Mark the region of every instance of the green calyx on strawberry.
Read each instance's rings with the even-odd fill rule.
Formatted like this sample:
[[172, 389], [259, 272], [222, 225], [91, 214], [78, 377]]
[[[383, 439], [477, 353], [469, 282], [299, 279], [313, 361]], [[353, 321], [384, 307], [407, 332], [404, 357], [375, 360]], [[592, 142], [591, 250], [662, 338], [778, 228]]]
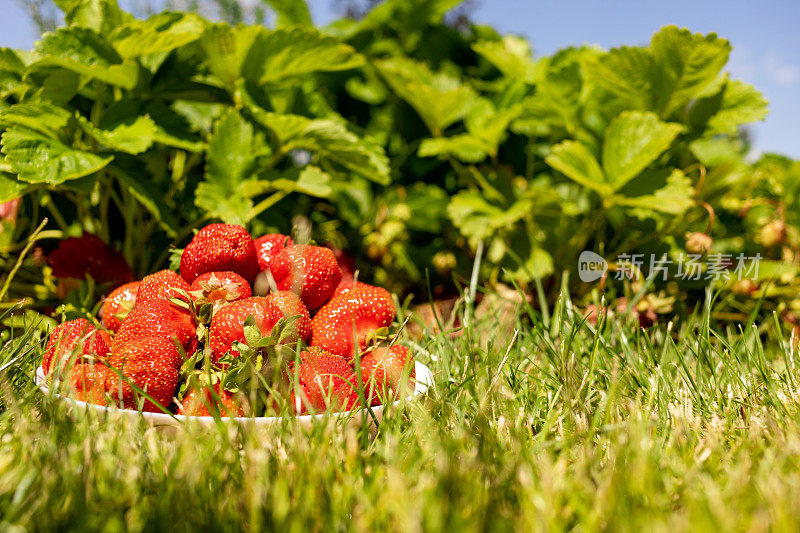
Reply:
[[252, 283], [259, 271], [258, 260], [254, 241], [244, 227], [230, 224], [211, 224], [201, 229], [186, 247], [181, 257], [180, 266], [181, 275], [187, 282], [191, 283], [200, 275], [209, 272], [233, 271], [243, 277], [248, 283]]
[[221, 385], [221, 372], [213, 372], [197, 371], [188, 377], [182, 389], [178, 406], [178, 414], [193, 416], [236, 417], [247, 416], [250, 411], [249, 403], [243, 394], [226, 390]]
[[392, 297], [385, 289], [364, 284], [359, 284], [333, 298], [319, 310], [312, 321], [311, 346], [316, 346], [350, 360], [354, 357], [356, 352], [362, 352], [368, 347], [385, 339], [396, 312]]
[[233, 301], [252, 297], [252, 292], [250, 286], [244, 278], [232, 271], [223, 272], [208, 272], [197, 277], [190, 286], [189, 293], [198, 307], [208, 303], [212, 304], [214, 310]]

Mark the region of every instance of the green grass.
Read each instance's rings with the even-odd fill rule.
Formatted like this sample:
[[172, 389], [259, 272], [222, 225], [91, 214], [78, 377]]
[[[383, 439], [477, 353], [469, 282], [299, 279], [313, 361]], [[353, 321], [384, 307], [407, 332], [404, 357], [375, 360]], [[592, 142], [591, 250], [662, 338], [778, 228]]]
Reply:
[[0, 521], [30, 529], [178, 529], [322, 531], [412, 531], [610, 529], [796, 530], [800, 517], [800, 430], [798, 404], [799, 367], [776, 322], [715, 329], [709, 320], [711, 308], [671, 328], [657, 327], [642, 333], [631, 320], [610, 317], [597, 331], [573, 314], [569, 302], [561, 300], [545, 325], [539, 315], [523, 309], [510, 328], [489, 316], [475, 317], [460, 335], [430, 335], [418, 357], [435, 372], [436, 384], [426, 397], [387, 414], [378, 430], [349, 430], [331, 423], [304, 430], [290, 421], [265, 433], [249, 433], [223, 423], [209, 430], [189, 426], [172, 436], [138, 425], [67, 415], [62, 404], [43, 398], [29, 381], [41, 349], [23, 337], [2, 350], [4, 412], [0, 416]]

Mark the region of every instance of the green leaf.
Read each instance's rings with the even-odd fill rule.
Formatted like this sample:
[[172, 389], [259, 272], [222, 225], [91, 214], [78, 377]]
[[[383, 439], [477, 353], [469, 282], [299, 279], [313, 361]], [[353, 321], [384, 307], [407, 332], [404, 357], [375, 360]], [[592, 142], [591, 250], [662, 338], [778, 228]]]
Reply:
[[284, 152], [295, 150], [306, 150], [315, 155], [319, 160], [317, 164], [327, 171], [326, 166], [341, 167], [381, 184], [388, 184], [390, 179], [388, 159], [380, 147], [348, 131], [342, 123], [331, 120], [312, 119], [296, 115], [270, 113], [254, 107], [250, 109], [255, 119], [271, 131], [281, 144]]
[[502, 209], [487, 202], [481, 194], [473, 191], [462, 191], [452, 197], [447, 207], [447, 212], [454, 225], [459, 229], [462, 234], [474, 243], [490, 237], [496, 229], [495, 221], [504, 214]]
[[55, 2], [64, 13], [64, 18], [68, 25], [88, 28], [100, 34], [107, 34], [118, 27], [133, 19], [132, 15], [122, 11], [115, 0], [55, 0]]
[[139, 20], [133, 20], [115, 30], [111, 36], [111, 43], [122, 58], [132, 58], [165, 53], [195, 41], [202, 35], [205, 29], [205, 25], [202, 19], [196, 15], [188, 13], [165, 12], [151, 17], [143, 21]]
[[611, 200], [612, 204], [643, 208], [652, 211], [676, 215], [682, 214], [694, 205], [694, 189], [691, 184], [691, 180], [678, 169], [674, 169], [667, 179], [664, 187], [658, 189], [652, 194], [636, 196], [614, 196]]
[[283, 26], [301, 25], [308, 26], [312, 25], [311, 15], [305, 0], [264, 0], [276, 13], [276, 23], [278, 27]]
[[461, 134], [450, 137], [444, 137], [425, 139], [421, 141], [418, 151], [419, 157], [431, 157], [436, 156], [442, 159], [454, 158], [466, 163], [478, 163], [484, 160], [488, 156], [492, 149], [492, 147], [482, 140], [469, 134]]
[[254, 197], [260, 194], [276, 191], [296, 192], [313, 196], [325, 198], [331, 195], [333, 191], [332, 186], [333, 178], [330, 174], [315, 166], [309, 165], [300, 169], [295, 168], [283, 171], [270, 170], [259, 174], [259, 180], [246, 182], [243, 189], [245, 197]]
[[624, 112], [614, 119], [606, 130], [602, 157], [605, 174], [613, 189], [618, 190], [637, 175], [667, 149], [682, 129], [681, 125], [661, 122], [654, 113]]
[[151, 146], [154, 141], [158, 128], [151, 118], [146, 115], [133, 118], [117, 123], [113, 127], [106, 129], [99, 128], [79, 114], [75, 114], [81, 128], [99, 143], [111, 149], [134, 155], [144, 152]]
[[18, 75], [22, 75], [26, 69], [25, 64], [15, 51], [6, 47], [0, 47], [0, 70]]
[[89, 175], [103, 168], [112, 161], [113, 157], [103, 157], [87, 152], [72, 149], [59, 141], [35, 131], [13, 126], [2, 134], [2, 150], [13, 171], [17, 173], [22, 180], [32, 183], [44, 183], [55, 185]]
[[339, 41], [334, 37], [323, 34], [313, 28], [293, 26], [289, 28], [279, 28], [273, 31], [264, 30], [258, 33], [251, 46], [242, 66], [242, 78], [261, 83], [274, 83], [285, 82], [290, 78], [317, 72], [325, 72], [346, 70], [361, 66], [364, 62], [363, 57], [356, 53], [352, 47]]
[[717, 82], [720, 73], [727, 62], [731, 47], [727, 40], [721, 39], [712, 33], [708, 35], [692, 34], [688, 29], [680, 29], [675, 26], [666, 26], [653, 36], [650, 47], [656, 65], [659, 83], [655, 85], [659, 111], [663, 117], [668, 117], [678, 110], [684, 109], [693, 100], [704, 95], [704, 91]]
[[487, 99], [479, 98], [474, 102], [472, 107], [465, 119], [465, 126], [470, 134], [484, 142], [488, 148], [488, 154], [494, 156], [505, 138], [510, 123], [519, 115], [522, 110], [520, 104], [498, 110]]
[[243, 225], [248, 221], [253, 202], [243, 194], [243, 186], [248, 181], [254, 179], [256, 171], [256, 156], [257, 152], [253, 126], [249, 123], [234, 109], [230, 109], [217, 120], [212, 136], [209, 140], [205, 171], [205, 181], [197, 186], [195, 204], [206, 211], [212, 216], [219, 218], [227, 223]]
[[298, 179], [294, 182], [292, 190], [313, 196], [320, 197], [327, 197], [332, 193], [332, 189], [330, 185], [331, 179], [330, 175], [317, 167], [309, 165], [305, 167], [300, 171]]
[[607, 196], [612, 192], [612, 188], [606, 181], [602, 170], [596, 159], [583, 143], [567, 140], [553, 147], [551, 153], [546, 159], [546, 163], [574, 181], [597, 192], [602, 196]]
[[18, 126], [34, 130], [55, 138], [58, 131], [67, 126], [71, 117], [70, 112], [64, 109], [45, 102], [40, 103], [22, 103], [16, 104], [0, 112], [0, 127], [8, 128]]
[[653, 57], [648, 49], [633, 47], [621, 47], [613, 49], [606, 53], [584, 55], [581, 61], [583, 73], [588, 82], [604, 89], [615, 95], [625, 103], [628, 109], [652, 110], [653, 104], [653, 81], [656, 75]]
[[13, 175], [0, 171], [0, 204], [20, 197], [32, 187], [31, 185], [17, 180]]
[[77, 73], [89, 79], [95, 79], [131, 90], [137, 83], [139, 66], [134, 62], [129, 60], [123, 61], [111, 45], [90, 29], [78, 27], [69, 27], [46, 33], [36, 45], [36, 50], [42, 57], [29, 66], [30, 71], [56, 67], [64, 68]]
[[254, 42], [263, 29], [256, 26], [242, 26], [233, 28], [226, 24], [221, 23], [208, 26], [199, 41], [206, 58], [206, 62], [211, 71], [225, 84], [232, 85], [240, 78], [243, 64]]
[[529, 83], [533, 81], [535, 69], [530, 46], [526, 39], [518, 36], [509, 35], [503, 37], [501, 41], [482, 41], [472, 44], [472, 49], [491, 63], [507, 77], [516, 80], [522, 80]]
[[768, 104], [760, 92], [750, 85], [739, 81], [734, 80], [727, 82], [722, 95], [721, 109], [708, 120], [708, 133], [735, 134], [740, 126], [745, 124], [763, 120], [768, 112]]
[[464, 118], [470, 108], [471, 103], [476, 96], [473, 90], [466, 86], [462, 86], [459, 80], [444, 73], [433, 73], [423, 64], [404, 58], [397, 57], [379, 61], [375, 64], [380, 73], [395, 93], [415, 110], [432, 133], [439, 137], [448, 126]]

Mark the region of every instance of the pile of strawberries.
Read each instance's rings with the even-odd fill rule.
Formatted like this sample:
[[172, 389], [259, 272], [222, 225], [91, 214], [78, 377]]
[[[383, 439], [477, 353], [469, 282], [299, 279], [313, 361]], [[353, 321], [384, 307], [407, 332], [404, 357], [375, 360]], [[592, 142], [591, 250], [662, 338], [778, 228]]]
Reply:
[[[268, 234], [254, 240], [243, 226], [213, 223], [200, 230], [182, 252], [179, 273], [165, 269], [114, 289], [106, 298], [100, 311], [102, 328], [83, 318], [67, 321], [55, 327], [49, 339], [42, 362], [43, 373], [74, 398], [91, 403], [157, 412], [170, 411], [188, 415], [260, 416], [270, 411], [298, 414], [355, 409], [363, 404], [380, 405], [413, 388], [414, 366], [408, 347], [392, 343], [388, 333], [397, 312], [389, 291], [357, 281], [344, 274], [331, 248], [296, 244], [286, 235]], [[253, 296], [254, 288], [265, 295]]]

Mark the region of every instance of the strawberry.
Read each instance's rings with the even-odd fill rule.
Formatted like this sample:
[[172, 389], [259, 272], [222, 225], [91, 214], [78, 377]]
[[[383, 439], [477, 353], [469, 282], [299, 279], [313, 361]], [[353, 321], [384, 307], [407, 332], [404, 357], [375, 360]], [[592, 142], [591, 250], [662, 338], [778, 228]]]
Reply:
[[[318, 348], [311, 348], [300, 353], [300, 362], [297, 373], [298, 383], [306, 388], [299, 393], [306, 395], [308, 405], [314, 410], [326, 410], [329, 406], [334, 410], [349, 409], [354, 405], [352, 399], [355, 388], [355, 378], [351, 368], [345, 359]], [[294, 382], [294, 362], [289, 362], [290, 381]], [[297, 402], [298, 397], [289, 400]]]
[[233, 301], [249, 298], [253, 295], [250, 285], [244, 278], [232, 271], [224, 271], [222, 272], [207, 272], [197, 277], [192, 283], [189, 291], [197, 307], [207, 303], [212, 303], [214, 311]]
[[244, 329], [243, 325], [248, 316], [252, 315], [258, 328], [263, 335], [269, 335], [275, 325], [283, 316], [281, 310], [272, 302], [262, 297], [252, 297], [231, 303], [221, 308], [213, 317], [209, 332], [209, 344], [212, 353], [211, 361], [216, 364], [229, 350], [233, 356], [238, 357], [238, 351], [231, 348], [234, 342], [245, 342]]
[[82, 237], [72, 237], [59, 241], [58, 247], [49, 255], [49, 262], [53, 270], [53, 276], [59, 278], [74, 278], [83, 279], [88, 273], [98, 284], [111, 283], [117, 285], [133, 281], [135, 279], [130, 267], [122, 254], [101, 240], [98, 236], [88, 233], [83, 233]]
[[[311, 334], [311, 319], [308, 310], [297, 295], [289, 291], [279, 291], [276, 293], [271, 293], [264, 298], [273, 303], [280, 309], [284, 317], [300, 315], [293, 323], [293, 326], [304, 341], [308, 341]], [[297, 340], [295, 337], [292, 342]]]
[[81, 318], [62, 323], [54, 328], [48, 341], [42, 363], [43, 372], [48, 375], [57, 367], [62, 368], [68, 364], [73, 357], [77, 360], [82, 360], [84, 356], [92, 356], [102, 360], [109, 354], [109, 348], [97, 329], [86, 319]]
[[70, 378], [71, 391], [72, 395], [75, 399], [89, 403], [100, 405], [106, 405], [106, 391], [105, 384], [109, 377], [113, 372], [106, 366], [100, 363], [80, 363], [73, 367]]
[[[106, 380], [106, 390], [112, 399], [120, 401], [123, 407], [136, 410], [138, 396], [131, 383], [144, 391], [164, 408], [168, 408], [180, 383], [180, 370], [182, 363], [182, 358], [171, 340], [163, 337], [145, 337], [134, 339], [124, 344], [115, 346], [109, 359], [109, 366], [113, 369]], [[143, 411], [162, 412], [160, 408], [148, 399], [144, 402]], [[123, 373], [124, 378], [117, 373]]]
[[345, 293], [357, 287], [372, 287], [365, 283], [350, 278], [348, 279], [344, 279], [338, 284], [336, 288], [331, 295], [331, 299], [335, 298], [335, 297]]
[[112, 332], [116, 332], [129, 312], [134, 306], [140, 282], [135, 281], [120, 286], [111, 292], [105, 299], [100, 312], [103, 326]]
[[182, 297], [181, 292], [188, 292], [191, 286], [179, 275], [175, 272], [170, 270], [162, 270], [144, 277], [141, 281], [136, 296], [136, 303], [144, 303], [153, 300], [166, 300], [170, 298], [178, 298]]
[[156, 299], [137, 303], [128, 315], [115, 335], [113, 348], [117, 348], [133, 340], [145, 337], [159, 337], [170, 341], [175, 340], [180, 344], [187, 355], [191, 355], [195, 352], [198, 340], [196, 331], [197, 327], [192, 316], [188, 311], [173, 304], [167, 300]]
[[[318, 346], [330, 352], [344, 357], [349, 360], [353, 358], [356, 346], [361, 352], [379, 329], [388, 327], [393, 321], [395, 314], [395, 308], [390, 294], [384, 288], [362, 285], [349, 290], [333, 298], [319, 310], [312, 321], [311, 346]], [[354, 342], [354, 327], [357, 346]]]
[[[414, 390], [413, 380], [415, 376], [414, 361], [407, 347], [399, 345], [394, 345], [388, 348], [377, 347], [361, 357], [361, 368], [362, 380], [367, 383], [366, 394], [372, 405], [380, 405], [382, 400], [397, 399], [404, 390]], [[402, 383], [403, 376], [408, 376], [409, 380], [406, 384]]]
[[209, 272], [234, 271], [252, 284], [259, 270], [256, 248], [253, 240], [244, 227], [230, 224], [212, 224], [201, 229], [183, 251], [180, 263], [181, 274], [186, 281], [191, 283], [201, 274]]
[[259, 268], [262, 271], [270, 268], [271, 261], [276, 255], [286, 247], [294, 244], [291, 237], [281, 234], [266, 234], [254, 240], [256, 248]]
[[180, 414], [191, 416], [213, 416], [212, 412], [217, 415], [239, 417], [247, 415], [246, 400], [242, 394], [234, 394], [224, 389], [220, 389], [219, 382], [211, 388], [206, 386], [192, 388], [187, 392], [178, 408]]
[[331, 249], [308, 245], [293, 245], [285, 248], [273, 258], [270, 268], [274, 279], [279, 290], [291, 290], [299, 295], [309, 311], [316, 311], [328, 300], [331, 294], [341, 280], [342, 272]]

